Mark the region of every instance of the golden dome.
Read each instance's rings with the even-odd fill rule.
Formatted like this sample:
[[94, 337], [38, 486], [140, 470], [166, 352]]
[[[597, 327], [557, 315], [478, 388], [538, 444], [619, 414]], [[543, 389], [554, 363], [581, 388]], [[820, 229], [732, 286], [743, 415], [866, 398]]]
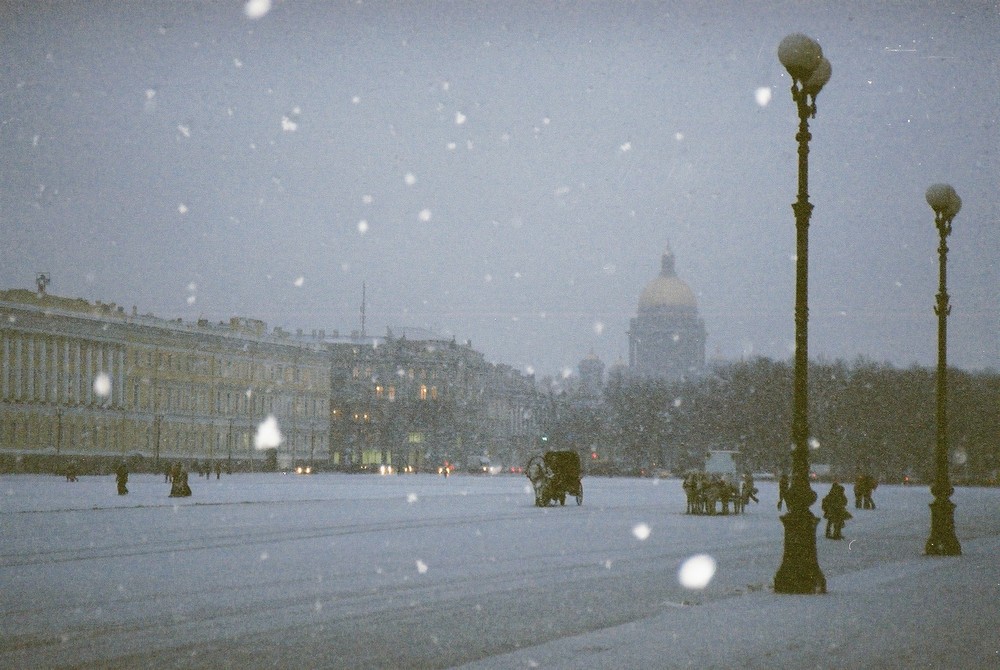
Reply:
[[662, 307], [682, 307], [697, 308], [697, 302], [694, 294], [689, 285], [677, 277], [674, 268], [674, 258], [669, 248], [663, 255], [661, 262], [661, 273], [645, 287], [639, 298], [639, 310]]

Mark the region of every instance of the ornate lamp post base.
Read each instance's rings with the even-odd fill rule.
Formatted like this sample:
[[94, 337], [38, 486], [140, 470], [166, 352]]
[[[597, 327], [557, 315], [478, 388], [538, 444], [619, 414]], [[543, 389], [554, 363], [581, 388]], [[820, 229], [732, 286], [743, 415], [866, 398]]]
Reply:
[[931, 512], [931, 532], [925, 547], [925, 554], [937, 556], [956, 556], [961, 555], [961, 547], [955, 532], [953, 510], [957, 506], [945, 497], [940, 497], [929, 505]]
[[774, 589], [776, 593], [795, 594], [826, 594], [826, 580], [818, 564], [816, 541], [816, 530], [820, 519], [806, 509], [803, 511], [791, 511], [780, 518], [785, 528], [783, 561], [774, 577]]

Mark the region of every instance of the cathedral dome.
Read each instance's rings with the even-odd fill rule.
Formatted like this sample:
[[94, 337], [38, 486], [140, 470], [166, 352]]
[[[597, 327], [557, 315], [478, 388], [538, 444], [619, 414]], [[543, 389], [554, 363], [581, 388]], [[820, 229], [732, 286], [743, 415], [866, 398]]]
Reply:
[[697, 308], [697, 304], [695, 296], [689, 285], [677, 277], [674, 268], [674, 257], [669, 249], [662, 255], [661, 266], [661, 274], [648, 283], [641, 294], [639, 300], [639, 310], [641, 311], [653, 308], [670, 308], [674, 307]]

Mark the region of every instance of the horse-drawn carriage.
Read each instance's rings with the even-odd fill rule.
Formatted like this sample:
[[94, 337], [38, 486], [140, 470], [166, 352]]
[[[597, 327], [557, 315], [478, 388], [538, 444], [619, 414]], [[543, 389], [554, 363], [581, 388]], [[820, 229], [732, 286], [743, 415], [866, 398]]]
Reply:
[[578, 505], [582, 505], [583, 497], [583, 488], [581, 478], [581, 464], [579, 455], [573, 451], [550, 451], [542, 455], [535, 455], [528, 462], [525, 472], [534, 489], [536, 506], [542, 507], [547, 506], [552, 502], [558, 501], [561, 505], [565, 505], [567, 495], [575, 496]]

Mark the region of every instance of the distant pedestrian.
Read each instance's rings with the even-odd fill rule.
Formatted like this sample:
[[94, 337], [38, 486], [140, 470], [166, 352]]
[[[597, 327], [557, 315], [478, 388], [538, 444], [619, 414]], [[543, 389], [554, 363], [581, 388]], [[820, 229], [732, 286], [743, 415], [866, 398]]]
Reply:
[[221, 462], [217, 460], [214, 465], [215, 475], [216, 473], [216, 479], [219, 480], [221, 476], [222, 467]]
[[171, 472], [171, 489], [169, 497], [189, 497], [192, 493], [188, 481], [188, 474], [180, 462], [176, 462], [173, 466]]
[[119, 463], [116, 469], [116, 479], [118, 495], [125, 495], [129, 492], [127, 488], [128, 476], [129, 475], [127, 467], [124, 461]]
[[875, 509], [875, 505], [873, 500], [872, 495], [877, 486], [877, 480], [866, 473], [862, 473], [855, 479], [854, 488], [855, 507], [858, 509]]
[[782, 473], [779, 480], [778, 491], [779, 489], [779, 497], [777, 503], [777, 509], [781, 511], [783, 502], [787, 506], [787, 498], [789, 487], [789, 481], [786, 473]]
[[877, 487], [878, 483], [874, 477], [866, 474], [865, 477], [866, 482], [862, 504], [863, 509], [875, 510], [875, 505], [872, 496]]
[[751, 473], [746, 473], [743, 480], [741, 490], [742, 505], [745, 507], [751, 500], [755, 503], [759, 503], [759, 500], [756, 496], [758, 489], [755, 485], [754, 479]]
[[77, 471], [75, 461], [70, 461], [67, 466], [66, 471], [66, 482], [78, 482]]
[[825, 532], [826, 537], [832, 539], [843, 539], [842, 532], [845, 522], [853, 517], [847, 510], [848, 500], [843, 486], [839, 482], [834, 481], [829, 492], [823, 499], [822, 504], [823, 516], [827, 520]]

